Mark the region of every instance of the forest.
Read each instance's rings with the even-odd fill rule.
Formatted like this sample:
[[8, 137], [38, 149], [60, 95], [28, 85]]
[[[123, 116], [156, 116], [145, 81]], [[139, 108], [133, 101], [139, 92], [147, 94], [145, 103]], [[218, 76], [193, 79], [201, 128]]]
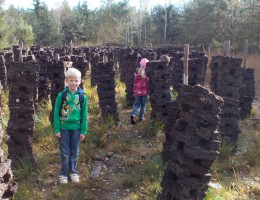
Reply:
[[[260, 196], [260, 65], [260, 0], [187, 0], [177, 5], [170, 0], [165, 0], [165, 5], [154, 5], [152, 0], [141, 0], [139, 6], [131, 6], [130, 0], [101, 0], [100, 7], [91, 10], [87, 0], [71, 7], [68, 0], [66, 0], [50, 10], [44, 0], [33, 0], [32, 8], [5, 7], [5, 0], [0, 0], [0, 167], [0, 199], [25, 200], [148, 200], [225, 200], [259, 200]], [[85, 139], [81, 142], [78, 164], [80, 181], [75, 182], [69, 176], [66, 183], [59, 181], [60, 160], [59, 141], [54, 134], [53, 123], [53, 115], [56, 96], [65, 88], [66, 71], [72, 68], [78, 69], [81, 74], [81, 86], [87, 97], [87, 114], [88, 132]], [[149, 91], [145, 117], [137, 120], [133, 115], [135, 77], [143, 59], [149, 61], [145, 67], [145, 76], [149, 77]]]
[[[220, 49], [224, 40], [229, 39], [232, 45], [232, 49], [238, 51], [242, 49], [244, 44], [244, 40], [248, 38], [249, 44], [249, 52], [254, 52], [259, 51], [260, 29], [260, 0], [191, 0], [179, 6], [174, 5], [169, 1], [165, 6], [157, 5], [150, 8], [147, 6], [152, 0], [146, 0], [140, 1], [140, 8], [131, 7], [128, 0], [124, 0], [117, 2], [113, 0], [103, 0], [100, 7], [93, 10], [89, 9], [88, 2], [78, 3], [76, 7], [71, 8], [66, 0], [58, 7], [54, 9], [49, 9], [43, 0], [33, 0], [33, 9], [28, 9], [18, 8], [11, 6], [7, 9], [1, 9], [1, 23], [0, 30], [1, 34], [0, 49], [21, 42], [28, 46], [33, 44], [55, 46], [59, 46], [72, 41], [77, 45], [98, 45], [106, 43], [115, 43], [122, 46], [141, 46], [156, 47], [163, 44], [167, 44], [182, 45], [186, 43], [191, 45], [195, 48], [204, 48], [208, 50], [212, 48]], [[4, 1], [0, 0], [1, 8]]]

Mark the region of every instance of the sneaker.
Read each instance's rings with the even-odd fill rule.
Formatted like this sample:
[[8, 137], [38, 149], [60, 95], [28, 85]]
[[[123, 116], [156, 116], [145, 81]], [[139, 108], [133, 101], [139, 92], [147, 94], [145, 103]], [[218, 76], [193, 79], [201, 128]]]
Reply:
[[59, 179], [60, 184], [67, 184], [68, 183], [68, 179], [67, 176], [61, 175], [60, 174]]
[[146, 118], [143, 118], [139, 121], [141, 122], [145, 122], [146, 120]]
[[77, 174], [70, 174], [70, 178], [73, 183], [79, 183], [79, 175]]
[[136, 121], [134, 116], [131, 116], [130, 120], [131, 118], [131, 124], [134, 125], [136, 124]]

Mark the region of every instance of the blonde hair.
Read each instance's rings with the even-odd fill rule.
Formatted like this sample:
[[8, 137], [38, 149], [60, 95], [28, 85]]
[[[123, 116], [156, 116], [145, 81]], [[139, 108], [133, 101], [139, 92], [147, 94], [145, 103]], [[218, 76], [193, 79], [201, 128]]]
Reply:
[[66, 71], [65, 76], [66, 78], [75, 77], [81, 79], [81, 72], [75, 68], [70, 68]]

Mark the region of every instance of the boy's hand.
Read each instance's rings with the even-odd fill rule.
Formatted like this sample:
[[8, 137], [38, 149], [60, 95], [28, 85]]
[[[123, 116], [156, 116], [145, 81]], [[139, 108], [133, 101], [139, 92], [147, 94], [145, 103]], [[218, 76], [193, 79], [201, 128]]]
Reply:
[[61, 138], [61, 133], [55, 133], [55, 137], [59, 139]]
[[81, 134], [80, 135], [80, 141], [83, 141], [85, 137], [85, 135]]

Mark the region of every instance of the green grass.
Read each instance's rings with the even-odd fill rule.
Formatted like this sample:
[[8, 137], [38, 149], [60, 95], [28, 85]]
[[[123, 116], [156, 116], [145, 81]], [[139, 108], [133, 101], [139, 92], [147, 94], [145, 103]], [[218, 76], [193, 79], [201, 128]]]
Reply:
[[97, 92], [97, 86], [93, 87], [91, 87], [90, 80], [89, 78], [85, 83], [84, 85], [84, 89], [88, 98], [88, 111], [90, 115], [96, 115], [100, 114], [99, 102]]
[[138, 131], [145, 137], [152, 138], [150, 137], [155, 137], [163, 132], [164, 126], [163, 122], [161, 122], [161, 121], [157, 119], [153, 121], [149, 119], [148, 119], [144, 122], [138, 123], [137, 126]]
[[248, 140], [248, 144], [246, 149], [245, 156], [248, 165], [249, 165], [253, 167], [258, 166], [256, 165], [260, 163], [260, 136], [259, 132], [255, 132], [251, 133], [249, 138]]
[[[69, 183], [68, 185], [61, 185], [57, 184], [60, 160], [59, 155], [58, 140], [54, 137], [52, 128], [49, 122], [50, 103], [44, 104], [39, 104], [37, 112], [35, 116], [35, 134], [33, 138], [33, 146], [34, 154], [37, 165], [33, 166], [27, 158], [25, 157], [17, 167], [13, 169], [14, 175], [14, 181], [18, 181], [18, 191], [13, 199], [17, 200], [51, 199], [74, 200], [92, 199], [92, 194], [91, 188], [99, 188], [103, 191], [105, 186], [101, 183], [103, 179], [102, 174], [99, 178], [100, 180], [89, 180], [89, 169], [92, 162], [91, 155], [98, 154], [105, 158], [106, 152], [111, 151], [115, 154], [122, 156], [122, 158], [119, 162], [125, 170], [121, 175], [118, 175], [116, 185], [121, 185], [123, 190], [128, 189], [132, 192], [127, 198], [139, 200], [152, 200], [156, 198], [161, 189], [161, 182], [165, 167], [165, 163], [161, 159], [159, 148], [163, 140], [157, 143], [158, 135], [162, 136], [164, 127], [160, 121], [156, 120], [152, 123], [148, 118], [146, 122], [140, 123], [136, 126], [130, 128], [124, 124], [120, 127], [116, 127], [112, 116], [105, 119], [101, 119], [96, 87], [92, 88], [87, 80], [84, 88], [89, 98], [89, 133], [86, 137], [86, 143], [81, 144], [79, 163], [79, 171], [84, 181], [77, 185]], [[226, 144], [222, 144], [219, 157], [215, 162], [211, 169], [211, 173], [213, 174], [212, 181], [220, 183], [223, 187], [219, 190], [210, 187], [204, 200], [223, 200], [227, 199], [256, 200], [260, 199], [260, 189], [257, 177], [259, 177], [260, 171], [259, 163], [260, 153], [260, 139], [259, 130], [252, 129], [252, 123], [249, 119], [240, 123], [241, 129], [243, 133], [239, 136], [238, 148], [243, 150], [236, 156], [232, 151], [233, 147]], [[7, 107], [8, 97], [6, 93], [4, 97], [5, 107], [5, 111], [3, 116], [0, 121], [5, 131], [8, 124], [9, 114]], [[117, 101], [123, 104], [125, 96], [124, 90], [125, 86], [118, 80], [116, 80], [118, 97]], [[125, 131], [131, 136], [131, 132], [136, 130], [142, 134], [143, 138], [135, 137], [127, 137], [123, 138], [121, 134]], [[50, 179], [55, 186], [43, 191], [44, 186]], [[7, 155], [7, 146], [5, 143], [6, 135], [1, 145], [5, 150], [5, 155]], [[148, 103], [147, 112], [149, 117], [150, 108]], [[259, 114], [256, 109], [255, 116]], [[153, 143], [152, 147], [146, 145]], [[108, 172], [102, 169], [104, 173]]]
[[141, 165], [134, 167], [133, 173], [126, 177], [125, 178], [122, 186], [126, 188], [137, 187], [142, 189], [137, 191], [139, 192], [135, 192], [131, 194], [132, 199], [147, 199], [151, 200], [156, 199], [157, 195], [161, 192], [161, 187], [160, 185], [163, 174], [163, 170], [165, 169], [165, 164], [162, 160], [160, 155], [155, 154], [143, 165]]
[[116, 90], [115, 88], [117, 95], [116, 101], [118, 105], [118, 108], [122, 108], [121, 109], [125, 107], [126, 105], [126, 91], [125, 93], [126, 85], [122, 82], [121, 82], [119, 77], [120, 76], [116, 77]]
[[98, 147], [106, 147], [107, 145], [107, 137], [108, 131], [109, 131], [115, 126], [115, 122], [112, 115], [110, 115], [105, 119], [102, 118], [98, 120], [97, 118], [95, 122], [89, 124], [89, 129], [91, 141]]

